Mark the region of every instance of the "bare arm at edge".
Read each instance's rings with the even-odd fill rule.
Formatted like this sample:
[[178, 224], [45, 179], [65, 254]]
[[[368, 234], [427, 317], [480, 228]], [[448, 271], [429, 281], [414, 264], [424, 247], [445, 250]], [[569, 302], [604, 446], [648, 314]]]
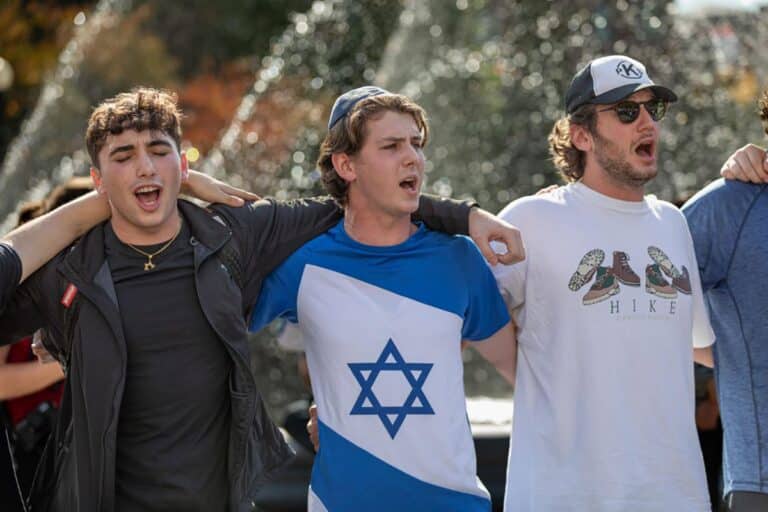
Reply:
[[0, 400], [7, 400], [27, 395], [39, 391], [64, 378], [64, 374], [59, 364], [43, 364], [36, 360], [11, 364], [5, 362], [11, 346], [2, 346], [0, 350]]
[[31, 221], [5, 235], [2, 240], [16, 251], [22, 263], [22, 269], [21, 282], [76, 239], [98, 223], [108, 218], [109, 214], [109, 209], [107, 201], [95, 192], [91, 192], [46, 214]]
[[711, 368], [714, 366], [714, 363], [712, 347], [711, 345], [704, 348], [693, 348], [693, 358], [695, 362], [704, 366]]
[[512, 322], [508, 323], [491, 336], [482, 341], [473, 341], [468, 344], [477, 351], [490, 363], [494, 366], [499, 373], [510, 385], [514, 386], [516, 374], [517, 350], [517, 342]]

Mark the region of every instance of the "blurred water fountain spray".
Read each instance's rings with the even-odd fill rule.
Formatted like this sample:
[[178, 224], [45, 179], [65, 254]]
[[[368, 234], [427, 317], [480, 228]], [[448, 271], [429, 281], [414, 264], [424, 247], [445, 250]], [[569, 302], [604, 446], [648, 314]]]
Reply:
[[[42, 198], [57, 184], [72, 176], [75, 170], [88, 166], [88, 158], [84, 151], [76, 151], [72, 156], [64, 156], [53, 169], [46, 163], [37, 160], [37, 154], [45, 144], [53, 143], [54, 147], [49, 149], [60, 152], [67, 149], [56, 146], [55, 139], [63, 134], [51, 133], [47, 124], [57, 114], [66, 85], [74, 79], [83, 60], [103, 29], [115, 25], [131, 6], [132, 0], [101, 0], [88, 18], [80, 11], [73, 21], [75, 25], [74, 35], [60, 54], [56, 69], [50, 79], [46, 81], [34, 110], [23, 124], [20, 133], [10, 146], [3, 162], [0, 174], [0, 188], [6, 200], [0, 202], [0, 218], [4, 219], [0, 228], [0, 233], [5, 233], [18, 222], [15, 211], [19, 203]], [[83, 133], [78, 133], [78, 137], [82, 140]]]
[[201, 171], [219, 178], [230, 180], [235, 176], [234, 170], [225, 168], [225, 157], [234, 158], [239, 150], [238, 139], [242, 136], [243, 124], [253, 116], [258, 100], [271, 86], [282, 78], [286, 62], [281, 56], [291, 54], [297, 41], [297, 37], [311, 37], [315, 25], [329, 19], [340, 2], [336, 0], [316, 1], [307, 13], [295, 16], [293, 21], [273, 47], [271, 55], [262, 60], [262, 67], [256, 74], [256, 79], [250, 91], [243, 97], [234, 117], [218, 143], [209, 153], [201, 166]]
[[[272, 47], [270, 55], [263, 58], [252, 88], [242, 99], [236, 115], [215, 148], [210, 152], [200, 168], [205, 172], [238, 184], [242, 183], [261, 193], [273, 194], [280, 198], [295, 197], [298, 192], [310, 190], [317, 182], [318, 175], [309, 162], [324, 133], [324, 116], [336, 95], [342, 90], [373, 81], [380, 57], [397, 20], [402, 5], [381, 1], [359, 2], [352, 0], [315, 1], [307, 12], [295, 15], [292, 23]], [[245, 129], [254, 123], [269, 132], [271, 128], [289, 130], [280, 138], [278, 151], [268, 143], [263, 132]]]

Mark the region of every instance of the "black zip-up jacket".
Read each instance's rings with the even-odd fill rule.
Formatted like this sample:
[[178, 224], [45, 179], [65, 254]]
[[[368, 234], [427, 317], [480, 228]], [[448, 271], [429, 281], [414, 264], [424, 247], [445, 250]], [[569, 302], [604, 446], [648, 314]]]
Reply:
[[[30, 500], [33, 511], [86, 512], [114, 510], [116, 435], [125, 376], [127, 351], [115, 289], [104, 251], [104, 229], [100, 224], [34, 274], [20, 287], [0, 318], [0, 344], [8, 344], [44, 326], [49, 333], [47, 348], [67, 367], [67, 379], [59, 422], [43, 457]], [[233, 363], [230, 376], [231, 424], [228, 457], [228, 477], [230, 484], [229, 512], [252, 510], [252, 497], [266, 478], [290, 459], [291, 451], [270, 419], [250, 369], [246, 318], [257, 298], [263, 278], [297, 248], [337, 223], [343, 214], [332, 200], [304, 200], [285, 203], [263, 200], [238, 209], [219, 205], [209, 210], [181, 200], [178, 206], [190, 229], [194, 255], [195, 286], [202, 312], [224, 345]], [[453, 233], [466, 233], [469, 204], [430, 199], [423, 201], [419, 211], [427, 226]], [[241, 276], [232, 276], [221, 252], [232, 236], [231, 244], [240, 263]]]

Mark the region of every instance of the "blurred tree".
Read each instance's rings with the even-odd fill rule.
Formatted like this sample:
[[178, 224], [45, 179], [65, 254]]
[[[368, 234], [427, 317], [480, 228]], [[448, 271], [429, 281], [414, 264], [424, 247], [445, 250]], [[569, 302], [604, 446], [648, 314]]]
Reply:
[[150, 0], [135, 0], [137, 8], [143, 5], [150, 6], [155, 14], [145, 23], [145, 29], [163, 40], [169, 53], [178, 59], [180, 78], [186, 79], [205, 73], [217, 72], [237, 58], [259, 56], [267, 53], [271, 39], [280, 34], [288, 24], [292, 13], [306, 11], [312, 4], [312, 0], [220, 0], [213, 2], [206, 0], [189, 0], [172, 4]]
[[154, 9], [147, 5], [140, 5], [129, 12], [120, 21], [104, 27], [97, 43], [88, 49], [88, 58], [83, 60], [71, 83], [72, 94], [79, 94], [91, 100], [105, 98], [139, 85], [176, 89], [179, 84], [179, 62], [178, 57], [169, 52], [164, 40], [148, 26], [150, 20], [154, 20], [156, 15]]
[[74, 25], [73, 20], [76, 14], [92, 4], [92, 0], [71, 1], [37, 0], [24, 1], [18, 0], [8, 0], [0, 4], [0, 56], [7, 60], [13, 69], [14, 81], [10, 89], [0, 92], [0, 162], [3, 159], [7, 146], [16, 134], [22, 121], [28, 114], [39, 92], [41, 84], [56, 62], [60, 51], [71, 36]]
[[217, 73], [210, 72], [198, 74], [182, 85], [179, 90], [179, 98], [184, 114], [184, 138], [202, 153], [208, 152], [219, 137], [221, 131], [231, 120], [245, 90], [251, 85], [253, 78], [250, 65], [242, 58], [222, 65]]

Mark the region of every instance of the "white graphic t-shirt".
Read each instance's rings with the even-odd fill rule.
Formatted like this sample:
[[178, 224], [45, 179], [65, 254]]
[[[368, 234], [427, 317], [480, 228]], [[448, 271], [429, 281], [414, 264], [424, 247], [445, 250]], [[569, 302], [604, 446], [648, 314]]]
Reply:
[[489, 512], [491, 506], [488, 493], [477, 477], [474, 446], [466, 414], [460, 346], [462, 339], [480, 341], [489, 338], [510, 320], [492, 274], [475, 245], [465, 237], [452, 237], [420, 227], [406, 242], [392, 247], [365, 246], [349, 238], [341, 223], [303, 246], [265, 279], [263, 290], [251, 318], [250, 328], [256, 331], [278, 315], [298, 324], [305, 346], [315, 400], [318, 405], [320, 448], [314, 462], [309, 495], [309, 512], [419, 512], [431, 510], [449, 512]]
[[514, 311], [519, 345], [514, 414], [505, 502], [506, 512], [551, 512], [560, 511], [625, 512], [709, 511], [704, 469], [695, 427], [692, 348], [708, 346], [714, 340], [704, 303], [691, 238], [682, 214], [675, 207], [648, 195], [643, 202], [618, 201], [576, 182], [543, 196], [529, 197], [513, 202], [500, 213], [500, 217], [521, 229], [527, 252], [527, 261], [511, 267], [495, 266], [495, 276]]

